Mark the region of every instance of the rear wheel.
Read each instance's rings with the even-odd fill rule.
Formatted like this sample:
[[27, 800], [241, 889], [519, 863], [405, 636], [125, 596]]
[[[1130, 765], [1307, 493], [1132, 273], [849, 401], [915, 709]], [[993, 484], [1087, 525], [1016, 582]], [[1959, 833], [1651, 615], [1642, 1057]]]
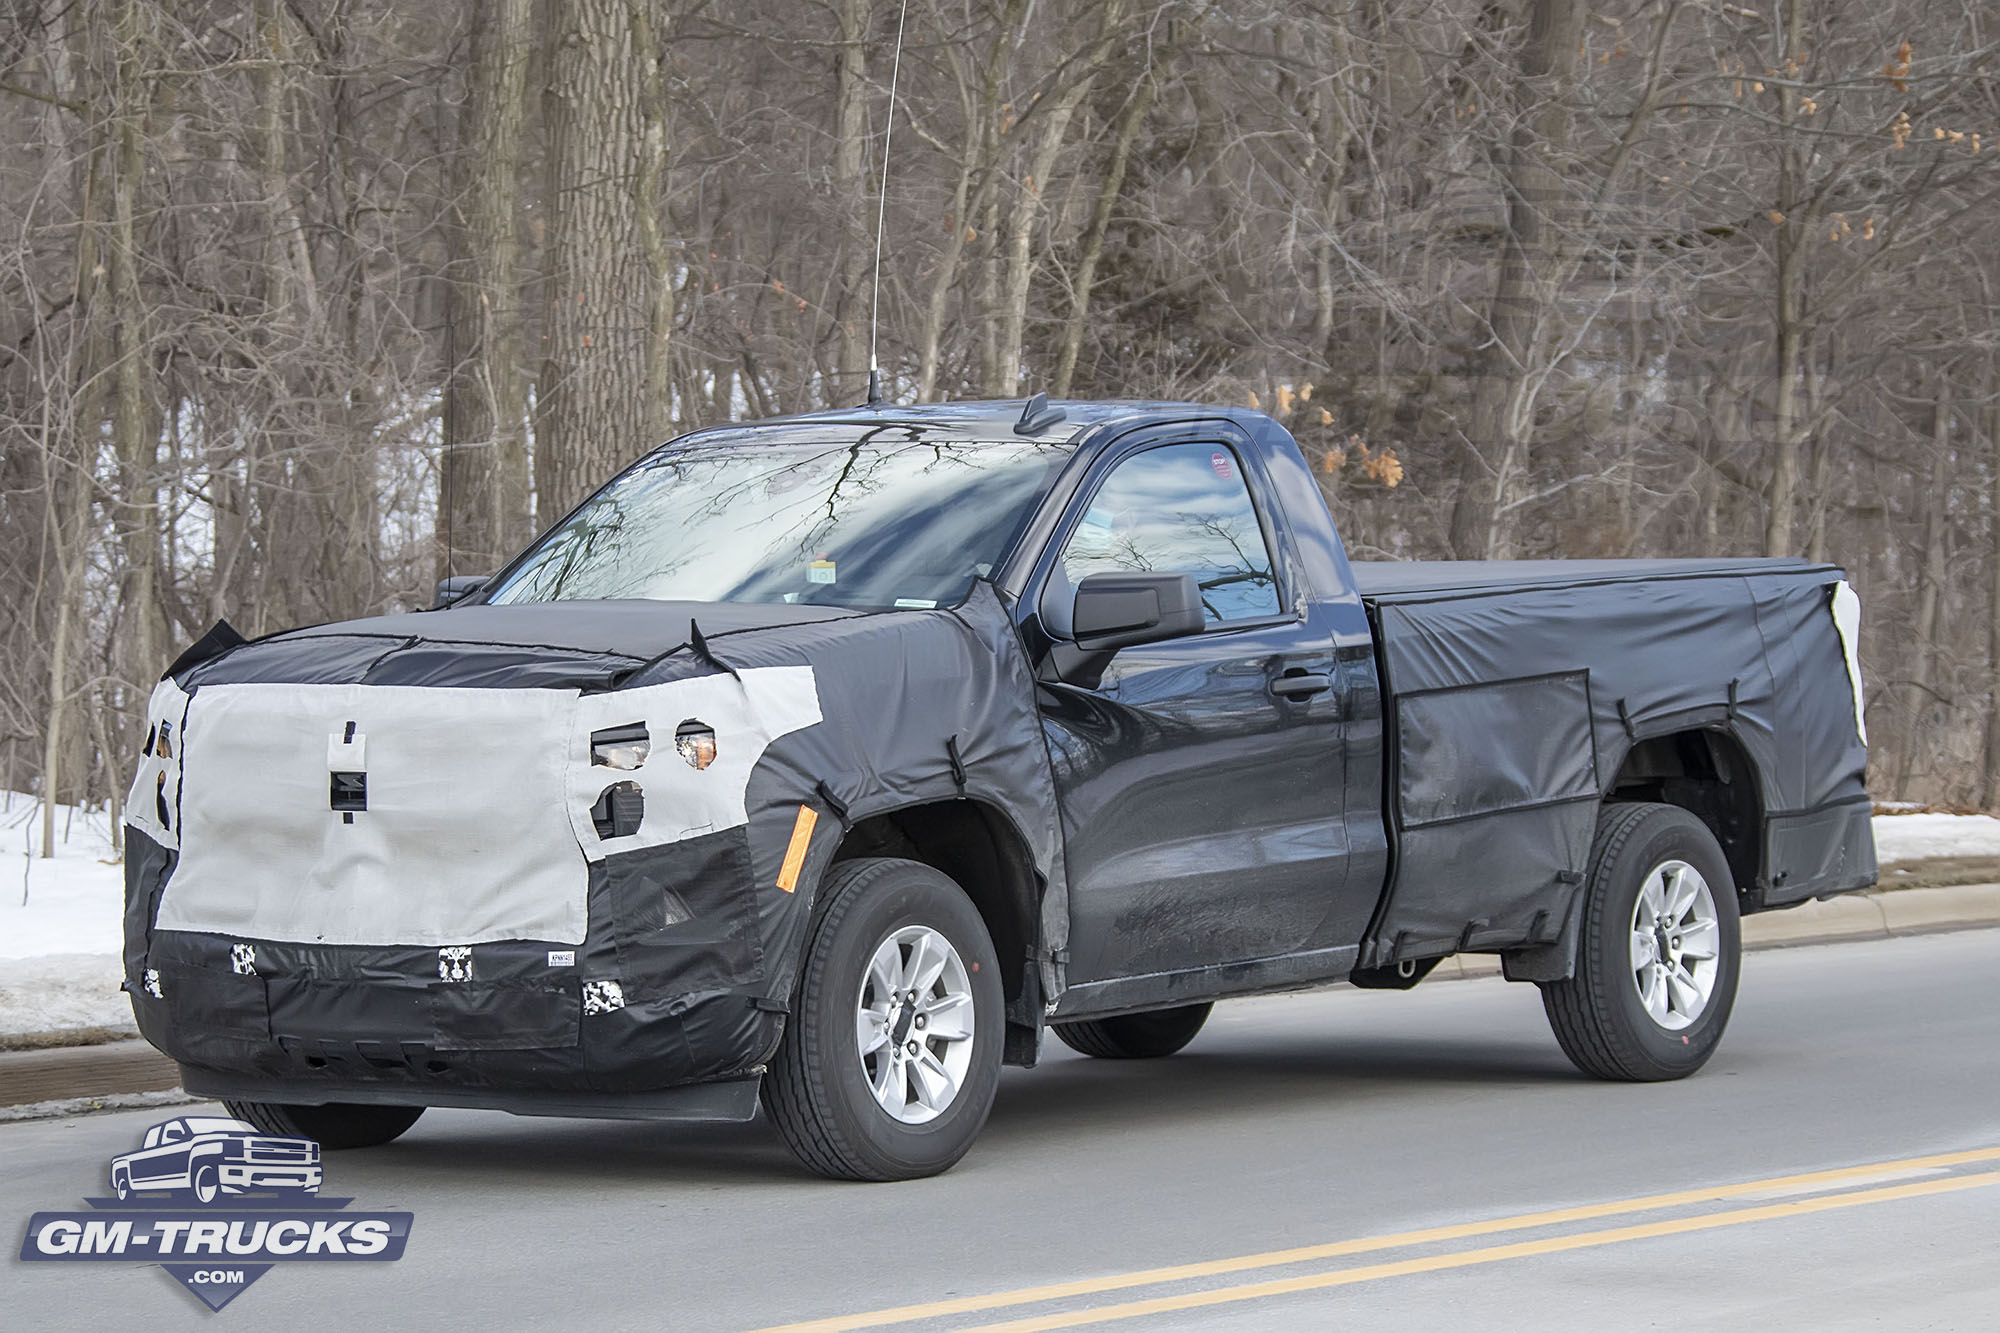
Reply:
[[980, 914], [956, 884], [937, 870], [916, 862], [887, 858], [839, 862], [824, 877], [805, 953], [794, 1011], [761, 1089], [765, 1108], [786, 1144], [806, 1167], [826, 1177], [863, 1180], [909, 1179], [939, 1173], [959, 1161], [983, 1127], [997, 1090], [1002, 1045], [1003, 995], [995, 952]]
[[1056, 1024], [1053, 1030], [1062, 1042], [1082, 1054], [1105, 1059], [1134, 1059], [1163, 1057], [1180, 1051], [1200, 1032], [1213, 1006], [1209, 1002], [1157, 1011]]
[[1575, 974], [1568, 980], [1541, 984], [1545, 1010], [1564, 1053], [1584, 1072], [1610, 1080], [1657, 1081], [1685, 1077], [1704, 1065], [1720, 1041], [1734, 1001], [1740, 972], [1740, 924], [1733, 877], [1723, 852], [1708, 828], [1686, 810], [1661, 804], [1619, 804], [1604, 809], [1594, 843]]
[[270, 1134], [314, 1139], [323, 1149], [334, 1150], [370, 1147], [388, 1143], [407, 1131], [422, 1116], [425, 1107], [409, 1106], [331, 1103], [322, 1105], [224, 1101], [229, 1113]]

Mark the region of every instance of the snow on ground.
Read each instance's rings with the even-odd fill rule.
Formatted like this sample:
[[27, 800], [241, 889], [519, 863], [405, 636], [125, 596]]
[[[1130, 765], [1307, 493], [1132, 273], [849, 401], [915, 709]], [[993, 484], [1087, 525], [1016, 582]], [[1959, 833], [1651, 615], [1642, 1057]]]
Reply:
[[59, 953], [117, 953], [121, 948], [122, 866], [112, 845], [107, 814], [57, 806], [54, 823], [54, 858], [42, 859], [41, 807], [33, 796], [0, 792], [0, 959], [17, 959]]
[[1958, 815], [1942, 813], [1911, 813], [1875, 816], [1873, 823], [1879, 861], [1884, 863], [1937, 857], [2000, 856], [2000, 819], [1984, 815]]
[[0, 1034], [95, 1026], [131, 1028], [131, 1005], [118, 988], [121, 976], [123, 873], [112, 847], [106, 813], [56, 807], [52, 859], [42, 859], [41, 808], [33, 796], [0, 792]]
[[45, 1032], [81, 1028], [102, 1028], [136, 1031], [130, 1002], [120, 989], [122, 963], [117, 953], [95, 954], [64, 953], [29, 959], [0, 959], [0, 1035]]
[[[112, 851], [106, 814], [57, 807], [54, 858], [40, 859], [40, 810], [34, 797], [0, 792], [0, 1034], [95, 1026], [131, 1028], [130, 1004], [119, 990], [123, 872]], [[1943, 856], [2000, 856], [2000, 819], [1982, 815], [1913, 813], [1878, 816], [1873, 820], [1879, 859], [1885, 863]]]

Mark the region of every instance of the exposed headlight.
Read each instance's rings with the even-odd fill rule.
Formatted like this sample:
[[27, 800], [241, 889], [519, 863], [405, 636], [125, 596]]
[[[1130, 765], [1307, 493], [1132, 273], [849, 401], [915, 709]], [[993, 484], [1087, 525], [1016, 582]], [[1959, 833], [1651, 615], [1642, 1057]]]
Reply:
[[591, 739], [591, 761], [593, 765], [628, 771], [637, 769], [643, 765], [650, 753], [650, 738], [645, 723], [634, 723], [593, 732]]

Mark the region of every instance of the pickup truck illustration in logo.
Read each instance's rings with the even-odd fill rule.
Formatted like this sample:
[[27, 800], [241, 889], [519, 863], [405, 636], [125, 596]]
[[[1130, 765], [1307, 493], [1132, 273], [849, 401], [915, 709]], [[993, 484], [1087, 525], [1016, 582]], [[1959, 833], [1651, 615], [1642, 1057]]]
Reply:
[[256, 1192], [316, 1193], [322, 1180], [319, 1145], [310, 1139], [269, 1135], [242, 1120], [219, 1117], [185, 1117], [164, 1122], [149, 1128], [139, 1149], [112, 1158], [109, 1183], [121, 1201], [135, 1193], [165, 1190], [191, 1195], [202, 1204], [215, 1203], [219, 1196]]
[[409, 1212], [349, 1210], [354, 1199], [322, 1197], [321, 1145], [313, 1139], [265, 1133], [240, 1118], [188, 1115], [151, 1125], [137, 1148], [111, 1158], [108, 1174], [114, 1197], [86, 1197], [87, 1211], [45, 1211], [32, 1214], [18, 1257], [27, 1262], [154, 1264], [217, 1312], [273, 1267], [289, 1263], [392, 1262], [402, 1258], [413, 1218]]

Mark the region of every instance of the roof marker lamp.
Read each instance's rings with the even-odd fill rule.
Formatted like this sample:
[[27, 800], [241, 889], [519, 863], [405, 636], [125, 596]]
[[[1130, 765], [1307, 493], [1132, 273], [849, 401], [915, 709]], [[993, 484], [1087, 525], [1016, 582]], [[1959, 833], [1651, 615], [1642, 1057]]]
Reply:
[[591, 764], [623, 771], [635, 770], [641, 767], [649, 756], [651, 747], [648, 731], [644, 723], [634, 723], [595, 731], [591, 736]]

